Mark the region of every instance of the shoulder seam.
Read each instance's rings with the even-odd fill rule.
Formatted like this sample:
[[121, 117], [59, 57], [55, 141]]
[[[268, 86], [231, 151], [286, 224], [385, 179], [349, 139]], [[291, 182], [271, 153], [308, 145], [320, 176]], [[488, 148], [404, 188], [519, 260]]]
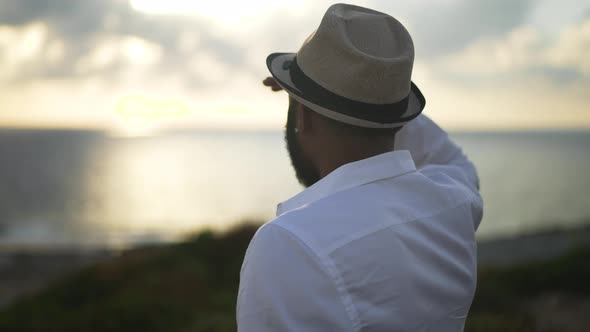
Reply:
[[353, 238], [348, 238], [335, 243], [331, 246], [326, 248], [325, 255], [330, 255], [336, 250], [350, 243], [360, 240], [377, 232], [381, 231], [385, 229], [403, 225], [415, 222], [419, 220], [431, 218], [439, 214], [445, 210], [455, 209], [463, 205], [467, 205], [471, 204], [472, 200], [463, 200], [450, 207], [446, 207], [426, 215], [415, 218], [409, 219], [405, 221], [393, 224], [388, 222], [378, 224]]
[[360, 318], [356, 309], [353, 304], [350, 296], [346, 290], [343, 281], [329, 257], [322, 257], [297, 235], [287, 228], [275, 223], [270, 222], [268, 226], [272, 225], [283, 230], [292, 238], [305, 248], [309, 252], [313, 255], [320, 266], [327, 274], [330, 278], [340, 296], [340, 301], [353, 325], [353, 331], [360, 332], [360, 327], [361, 325]]

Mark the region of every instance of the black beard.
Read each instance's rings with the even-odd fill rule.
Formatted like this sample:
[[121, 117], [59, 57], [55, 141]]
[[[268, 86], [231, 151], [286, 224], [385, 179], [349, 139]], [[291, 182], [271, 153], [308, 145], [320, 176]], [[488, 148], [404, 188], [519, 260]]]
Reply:
[[290, 159], [298, 180], [304, 187], [309, 187], [320, 180], [319, 174], [312, 164], [304, 155], [300, 145], [297, 139], [297, 134], [295, 131], [295, 123], [296, 109], [298, 103], [290, 99], [289, 104], [288, 116], [285, 131], [285, 140]]

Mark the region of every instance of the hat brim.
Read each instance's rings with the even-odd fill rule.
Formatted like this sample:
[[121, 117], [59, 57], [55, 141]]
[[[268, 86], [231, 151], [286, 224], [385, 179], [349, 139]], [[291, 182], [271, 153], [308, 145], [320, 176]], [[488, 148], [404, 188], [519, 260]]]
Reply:
[[371, 128], [396, 128], [402, 126], [420, 115], [425, 106], [425, 98], [414, 83], [411, 84], [411, 91], [408, 99], [407, 108], [398, 116], [393, 119], [390, 118], [386, 121], [377, 121], [370, 119], [364, 118], [362, 113], [356, 114], [354, 116], [345, 114], [329, 107], [320, 100], [312, 102], [305, 95], [295, 84], [291, 76], [290, 66], [296, 58], [296, 53], [273, 53], [267, 57], [267, 66], [271, 74], [278, 84], [292, 97], [299, 102], [316, 112], [334, 120], [357, 126]]

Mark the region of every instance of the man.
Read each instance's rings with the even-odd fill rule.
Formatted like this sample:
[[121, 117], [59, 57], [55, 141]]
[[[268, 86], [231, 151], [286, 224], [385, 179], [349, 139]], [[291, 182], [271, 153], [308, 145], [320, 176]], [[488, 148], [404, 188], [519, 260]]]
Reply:
[[237, 308], [238, 330], [250, 332], [281, 331], [462, 331], [476, 286], [476, 247], [475, 232], [482, 217], [482, 201], [478, 192], [478, 179], [474, 166], [440, 128], [421, 113], [425, 103], [424, 97], [411, 81], [414, 52], [412, 40], [405, 28], [391, 16], [361, 7], [339, 4], [329, 8], [317, 30], [296, 54], [271, 54], [266, 62], [272, 75], [264, 83], [276, 91], [283, 89], [289, 94], [289, 109], [285, 135], [289, 153], [299, 181], [307, 188], [301, 193], [279, 205], [276, 219], [261, 227], [251, 242], [243, 262]]

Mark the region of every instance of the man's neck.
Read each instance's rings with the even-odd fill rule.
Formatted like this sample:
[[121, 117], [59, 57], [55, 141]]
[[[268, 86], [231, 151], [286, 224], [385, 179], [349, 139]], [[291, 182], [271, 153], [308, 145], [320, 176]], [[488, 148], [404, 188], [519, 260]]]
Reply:
[[349, 163], [365, 159], [385, 153], [390, 152], [394, 150], [394, 146], [393, 142], [386, 142], [379, 144], [379, 143], [368, 145], [359, 145], [357, 144], [343, 145], [338, 149], [329, 149], [327, 153], [322, 157], [318, 164], [318, 170], [321, 178], [326, 176], [338, 168]]

